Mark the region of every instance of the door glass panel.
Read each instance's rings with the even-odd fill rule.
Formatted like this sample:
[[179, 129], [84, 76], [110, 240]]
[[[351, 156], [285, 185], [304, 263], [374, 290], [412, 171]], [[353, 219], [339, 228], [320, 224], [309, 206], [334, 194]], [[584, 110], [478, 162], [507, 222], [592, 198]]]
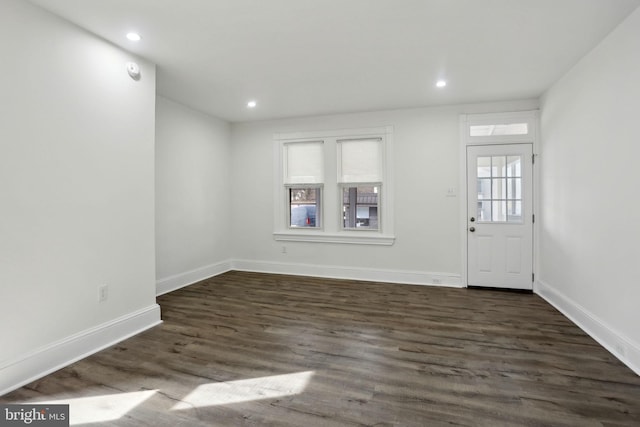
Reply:
[[502, 177], [506, 176], [506, 157], [502, 156], [492, 156], [492, 167], [491, 171], [492, 173], [492, 177]]
[[502, 178], [492, 178], [492, 199], [497, 200], [506, 200], [506, 179]]
[[477, 183], [478, 205], [477, 216], [479, 222], [522, 222], [522, 156], [486, 156], [477, 158]]
[[478, 157], [477, 160], [477, 176], [478, 178], [485, 177], [491, 177], [491, 157]]
[[492, 201], [492, 222], [502, 222], [506, 221], [507, 216], [506, 211], [506, 201]]
[[491, 198], [491, 179], [489, 178], [479, 178], [478, 181], [478, 200], [490, 200]]
[[522, 196], [521, 195], [521, 178], [511, 178], [507, 180], [507, 199], [512, 200], [521, 200]]
[[507, 156], [507, 177], [521, 177], [521, 156]]
[[507, 201], [507, 222], [522, 222], [522, 201]]
[[491, 201], [478, 201], [478, 207], [477, 220], [480, 222], [490, 222], [491, 220]]

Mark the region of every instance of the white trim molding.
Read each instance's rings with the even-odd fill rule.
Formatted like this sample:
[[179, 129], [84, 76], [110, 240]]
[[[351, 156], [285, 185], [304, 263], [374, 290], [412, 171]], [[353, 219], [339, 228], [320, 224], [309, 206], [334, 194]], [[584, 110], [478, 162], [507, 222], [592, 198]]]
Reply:
[[640, 376], [640, 344], [634, 342], [623, 334], [617, 331], [583, 307], [575, 302], [565, 295], [548, 284], [541, 280], [536, 280], [534, 291], [548, 302], [595, 340], [628, 367]]
[[[533, 147], [533, 155], [536, 160], [533, 165], [533, 215], [539, 219], [539, 170], [538, 157], [540, 153], [540, 140], [539, 109], [522, 111], [479, 114], [460, 114], [459, 119], [459, 180], [461, 187], [459, 205], [459, 222], [460, 232], [461, 282], [465, 288], [468, 284], [468, 208], [467, 151], [467, 147], [475, 145], [490, 145], [531, 143]], [[469, 130], [471, 125], [504, 124], [512, 123], [527, 123], [528, 129], [527, 135], [470, 136]], [[537, 262], [539, 226], [533, 222], [533, 270], [534, 274], [538, 271]]]
[[375, 269], [360, 267], [351, 267], [279, 262], [247, 260], [233, 260], [233, 270], [266, 273], [306, 276], [379, 282], [418, 285], [426, 285], [446, 287], [462, 287], [459, 274], [449, 273], [399, 270]]
[[162, 323], [160, 314], [160, 306], [155, 303], [147, 307], [70, 336], [3, 363], [0, 367], [0, 396], [27, 384], [104, 349]]
[[304, 233], [285, 232], [273, 233], [275, 241], [309, 242], [349, 244], [370, 245], [379, 245], [390, 246], [394, 244], [395, 240], [395, 236], [386, 236], [377, 234], [365, 234], [369, 231], [360, 231], [352, 233], [337, 233], [333, 234], [323, 233], [314, 233], [310, 232]]
[[156, 283], [156, 295], [159, 296], [164, 294], [212, 277], [226, 272], [231, 270], [232, 261], [227, 260], [218, 263], [212, 264], [181, 273], [157, 280]]
[[378, 127], [358, 128], [353, 129], [347, 128], [343, 129], [323, 130], [296, 132], [274, 133], [273, 137], [274, 140], [287, 141], [292, 141], [304, 139], [331, 138], [353, 137], [355, 135], [358, 137], [373, 136], [393, 132], [393, 126], [382, 126]]

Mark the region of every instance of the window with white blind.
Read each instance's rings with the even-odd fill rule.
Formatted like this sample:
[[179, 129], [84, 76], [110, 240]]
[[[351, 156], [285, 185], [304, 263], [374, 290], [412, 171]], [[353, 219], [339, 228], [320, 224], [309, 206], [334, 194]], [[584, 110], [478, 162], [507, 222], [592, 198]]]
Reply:
[[383, 154], [382, 150], [383, 142], [382, 138], [370, 138], [366, 139], [350, 139], [337, 141], [337, 148], [338, 181], [341, 189], [342, 209], [342, 228], [356, 230], [378, 230], [380, 223], [380, 208], [379, 204], [383, 178]]
[[321, 228], [322, 208], [322, 185], [324, 181], [324, 141], [308, 141], [306, 142], [291, 142], [283, 145], [284, 182], [286, 189], [288, 203], [287, 214], [287, 223], [290, 228]]
[[275, 194], [274, 236], [276, 240], [362, 244], [391, 245], [395, 238], [393, 234], [392, 151], [392, 127], [351, 130], [274, 134], [276, 157], [277, 178]]

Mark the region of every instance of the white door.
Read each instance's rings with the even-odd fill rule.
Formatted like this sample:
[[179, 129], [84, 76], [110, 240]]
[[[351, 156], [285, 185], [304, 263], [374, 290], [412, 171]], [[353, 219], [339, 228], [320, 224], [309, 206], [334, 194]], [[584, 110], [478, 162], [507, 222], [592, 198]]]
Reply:
[[533, 280], [533, 167], [532, 144], [467, 146], [467, 280], [469, 286], [495, 287], [532, 290]]

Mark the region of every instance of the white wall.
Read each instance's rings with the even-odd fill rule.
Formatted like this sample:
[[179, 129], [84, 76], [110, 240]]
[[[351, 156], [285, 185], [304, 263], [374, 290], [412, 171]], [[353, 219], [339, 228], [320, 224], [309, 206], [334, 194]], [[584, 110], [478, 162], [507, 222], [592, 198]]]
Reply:
[[159, 96], [157, 100], [156, 123], [156, 272], [158, 282], [158, 293], [162, 293], [220, 272], [229, 268], [231, 215], [230, 208], [231, 187], [229, 177], [230, 149], [230, 125], [226, 122], [201, 113]]
[[[454, 187], [460, 192], [459, 173], [459, 114], [464, 113], [478, 113], [537, 109], [537, 101], [523, 101], [477, 105], [465, 105], [448, 107], [398, 110], [237, 124], [232, 126], [233, 248], [234, 267], [243, 269], [421, 283], [431, 283], [434, 278], [441, 280], [443, 284], [459, 285], [461, 265], [459, 197], [446, 197], [447, 187]], [[279, 132], [297, 132], [387, 126], [394, 126], [395, 225], [396, 243], [391, 247], [321, 243], [279, 242], [273, 240], [274, 184], [274, 152], [273, 134]], [[282, 254], [282, 246], [287, 246], [287, 254]]]
[[[3, 328], [0, 349], [0, 391], [38, 370], [50, 369], [53, 357], [41, 365], [37, 356], [73, 343], [89, 330], [95, 345], [99, 345], [99, 329], [105, 325], [120, 325], [124, 319], [150, 309], [150, 318], [159, 321], [159, 312], [155, 304], [154, 261], [154, 132], [155, 66], [131, 55], [22, 0], [3, 0], [0, 13], [0, 185], [0, 324]], [[134, 81], [126, 74], [125, 63], [136, 59], [142, 70], [142, 80]], [[98, 304], [98, 287], [101, 283], [109, 286], [108, 301]], [[21, 364], [35, 361], [35, 365], [20, 372]], [[59, 357], [76, 357], [73, 352]], [[89, 351], [86, 346], [75, 350]]]
[[542, 193], [539, 292], [560, 308], [640, 374], [640, 202], [639, 198], [640, 168], [632, 163], [640, 158], [639, 116], [640, 110], [640, 9], [637, 10], [544, 95], [541, 101], [542, 155], [541, 161]]

